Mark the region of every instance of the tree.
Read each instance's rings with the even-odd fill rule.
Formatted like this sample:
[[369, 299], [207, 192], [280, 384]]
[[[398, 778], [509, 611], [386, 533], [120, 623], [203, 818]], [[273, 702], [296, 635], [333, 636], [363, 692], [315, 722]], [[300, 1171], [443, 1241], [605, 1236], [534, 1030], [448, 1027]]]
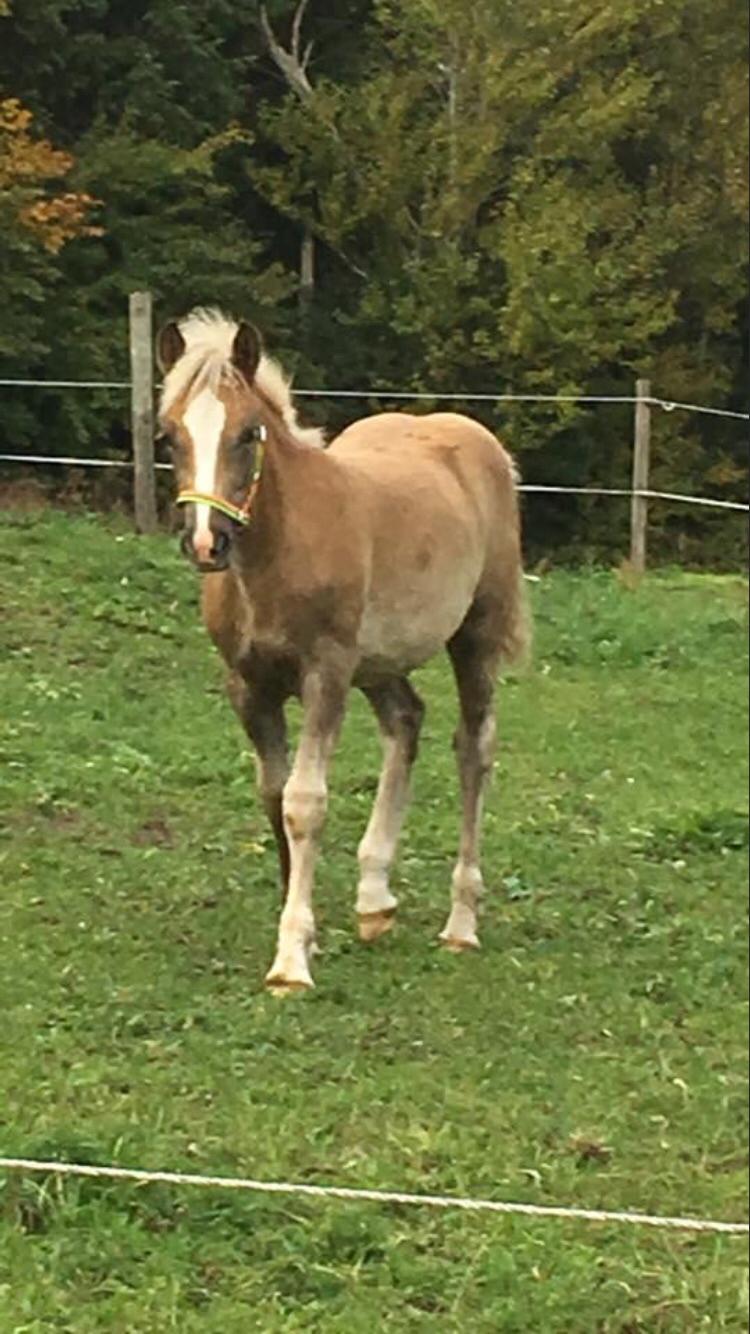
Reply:
[[0, 186], [10, 217], [16, 225], [29, 231], [48, 254], [57, 254], [67, 242], [77, 236], [100, 234], [100, 229], [89, 224], [89, 214], [97, 201], [85, 193], [70, 191], [53, 195], [48, 188], [50, 181], [61, 181], [68, 177], [73, 166], [73, 157], [55, 148], [47, 140], [34, 137], [31, 130], [33, 116], [15, 98], [0, 100]]
[[[158, 320], [185, 313], [194, 304], [216, 304], [258, 322], [271, 336], [284, 339], [285, 303], [293, 284], [280, 265], [263, 257], [263, 247], [231, 212], [232, 189], [220, 183], [217, 160], [237, 147], [239, 131], [229, 131], [188, 151], [122, 132], [82, 142], [76, 180], [88, 191], [102, 198], [102, 234], [97, 240], [70, 244], [62, 258], [61, 274], [67, 300], [65, 327], [52, 333], [50, 359], [61, 379], [84, 372], [86, 378], [127, 379], [127, 293], [146, 286], [153, 292]], [[120, 451], [126, 443], [126, 399], [116, 392], [95, 396], [58, 395], [45, 406], [42, 426], [61, 453], [100, 448], [100, 441], [110, 440]]]
[[[738, 372], [737, 282], [746, 254], [746, 114], [743, 103], [745, 37], [729, 0], [707, 10], [691, 0], [667, 8], [656, 0], [592, 9], [581, 0], [523, 10], [496, 0], [408, 0], [398, 5], [378, 0], [369, 68], [355, 86], [318, 77], [303, 108], [295, 98], [263, 111], [261, 131], [284, 157], [255, 166], [254, 180], [277, 209], [307, 226], [346, 262], [347, 276], [338, 275], [335, 320], [318, 340], [322, 358], [339, 380], [424, 389], [630, 392], [636, 374], [649, 374], [665, 397], [713, 397], [733, 392]], [[629, 420], [612, 408], [597, 413], [527, 405], [502, 415], [514, 445], [540, 480], [627, 482]], [[727, 454], [717, 425], [675, 417], [658, 421], [655, 476], [670, 487], [716, 483], [715, 458]], [[726, 460], [720, 475], [730, 487], [737, 475]]]
[[[636, 374], [648, 374], [662, 396], [741, 406], [747, 203], [746, 33], [734, 1], [599, 0], [544, 0], [532, 7], [496, 0], [276, 0], [247, 7], [196, 0], [18, 0], [0, 42], [0, 78], [34, 115], [40, 134], [76, 158], [69, 174], [45, 184], [41, 213], [13, 214], [13, 244], [22, 247], [0, 280], [18, 287], [12, 354], [19, 370], [38, 370], [43, 349], [62, 375], [125, 374], [124, 297], [131, 286], [147, 284], [171, 315], [200, 298], [259, 319], [287, 361], [318, 382], [408, 390], [630, 393]], [[465, 404], [509, 440], [530, 482], [628, 483], [631, 408], [524, 405], [494, 409]], [[736, 425], [676, 413], [655, 415], [654, 483], [736, 494], [744, 464]], [[71, 398], [26, 404], [23, 432], [11, 411], [4, 420], [14, 439], [46, 431], [63, 449], [122, 438], [120, 401]], [[608, 507], [568, 499], [529, 503], [527, 529], [538, 539], [608, 551], [618, 540]], [[69, 221], [46, 213], [49, 200], [69, 193], [100, 198], [101, 237], [74, 236], [54, 256], [41, 245], [40, 226]], [[315, 238], [315, 301], [299, 303], [300, 237]], [[711, 518], [663, 509], [665, 545], [674, 529], [706, 534]], [[325, 404], [329, 429], [348, 420], [352, 404]]]
[[[89, 221], [96, 202], [88, 193], [60, 186], [68, 186], [74, 159], [34, 134], [31, 114], [16, 98], [0, 100], [0, 352], [10, 369], [25, 367], [29, 357], [38, 355], [44, 346], [42, 302], [59, 275], [54, 259], [73, 238], [99, 236], [100, 228]], [[13, 410], [5, 415], [5, 428], [12, 440]]]
[[[304, 50], [300, 49], [302, 24], [308, 0], [299, 0], [293, 19], [290, 45], [288, 51], [277, 39], [269, 20], [266, 7], [262, 4], [260, 12], [262, 30], [270, 53], [290, 89], [299, 97], [304, 105], [310, 104], [312, 90], [307, 71], [313, 47], [309, 41]], [[304, 310], [312, 299], [314, 288], [314, 237], [309, 225], [304, 227], [300, 250], [300, 303]]]

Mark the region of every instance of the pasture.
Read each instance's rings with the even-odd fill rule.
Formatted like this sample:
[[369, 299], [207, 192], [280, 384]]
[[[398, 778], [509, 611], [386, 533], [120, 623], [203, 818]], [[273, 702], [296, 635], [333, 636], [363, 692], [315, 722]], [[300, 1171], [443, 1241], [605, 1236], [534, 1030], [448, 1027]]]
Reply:
[[[733, 1219], [746, 1218], [746, 583], [663, 571], [633, 589], [613, 571], [552, 572], [530, 588], [537, 632], [533, 666], [500, 688], [500, 759], [487, 805], [482, 953], [454, 958], [434, 946], [446, 912], [459, 821], [451, 738], [456, 702], [445, 663], [418, 674], [428, 709], [412, 804], [393, 881], [401, 903], [396, 930], [371, 950], [354, 940], [355, 851], [374, 793], [380, 750], [367, 705], [354, 696], [335, 763], [316, 901], [322, 951], [311, 995], [280, 1000], [263, 991], [278, 915], [275, 851], [254, 793], [252, 766], [196, 611], [197, 583], [169, 538], [137, 539], [119, 521], [55, 513], [5, 514], [0, 532], [0, 686], [2, 1083], [0, 1153]], [[70, 1180], [5, 1179], [0, 1227], [0, 1334], [124, 1334], [427, 1330], [573, 1334], [746, 1329], [746, 1248], [740, 1239], [644, 1229]]]

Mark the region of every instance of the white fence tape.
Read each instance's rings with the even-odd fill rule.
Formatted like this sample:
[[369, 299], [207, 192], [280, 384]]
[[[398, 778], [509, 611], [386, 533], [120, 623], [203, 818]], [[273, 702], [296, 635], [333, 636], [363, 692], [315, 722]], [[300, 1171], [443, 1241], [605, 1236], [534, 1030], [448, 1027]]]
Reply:
[[[635, 403], [640, 401], [668, 412], [679, 410], [741, 420], [750, 420], [750, 414], [736, 411], [653, 397], [643, 399], [630, 395], [519, 394], [512, 393], [498, 394], [465, 392], [362, 390], [312, 388], [292, 390], [297, 397], [418, 401], [503, 402], [575, 403]], [[131, 381], [47, 380], [1, 378], [0, 387], [12, 387], [62, 389], [130, 389]]]
[[605, 1223], [630, 1224], [687, 1231], [749, 1235], [749, 1224], [604, 1209], [593, 1209], [488, 1200], [479, 1198], [422, 1194], [395, 1191], [258, 1180], [163, 1171], [153, 1171], [105, 1166], [42, 1161], [22, 1158], [0, 1157], [0, 1170], [74, 1176], [129, 1181], [142, 1185], [157, 1183], [172, 1185], [241, 1190], [259, 1193], [304, 1196], [316, 1198], [453, 1209]]
[[[641, 496], [645, 498], [666, 500], [702, 506], [739, 511], [750, 511], [750, 505], [732, 501], [651, 490], [635, 490], [615, 488], [575, 487], [529, 484], [521, 484], [519, 488], [521, 492], [624, 497]], [[86, 457], [27, 455], [0, 453], [0, 461], [45, 465], [133, 469], [132, 460], [117, 460]], [[171, 464], [156, 462], [155, 469], [171, 471]]]

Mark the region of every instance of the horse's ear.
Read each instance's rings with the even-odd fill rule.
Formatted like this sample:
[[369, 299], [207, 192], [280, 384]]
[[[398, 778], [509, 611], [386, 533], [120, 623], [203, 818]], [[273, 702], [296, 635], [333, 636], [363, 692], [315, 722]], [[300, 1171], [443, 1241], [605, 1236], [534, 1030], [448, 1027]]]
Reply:
[[169, 321], [159, 331], [156, 341], [156, 357], [160, 371], [164, 374], [168, 373], [183, 353], [185, 349], [185, 341], [176, 321]]
[[248, 384], [252, 384], [262, 353], [262, 340], [258, 331], [251, 323], [240, 321], [233, 343], [231, 355], [232, 362], [243, 375]]

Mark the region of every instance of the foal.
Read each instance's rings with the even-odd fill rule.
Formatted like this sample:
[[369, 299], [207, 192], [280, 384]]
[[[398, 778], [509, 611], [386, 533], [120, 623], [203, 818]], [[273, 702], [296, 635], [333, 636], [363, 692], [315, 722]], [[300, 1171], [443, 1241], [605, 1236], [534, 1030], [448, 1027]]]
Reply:
[[[440, 940], [455, 952], [477, 947], [477, 900], [483, 886], [478, 859], [482, 797], [494, 750], [493, 692], [501, 661], [520, 655], [527, 639], [515, 477], [510, 457], [481, 424], [459, 415], [387, 413], [356, 422], [325, 449], [319, 432], [300, 429], [283, 374], [264, 354], [255, 328], [202, 309], [160, 331], [157, 354], [165, 377], [159, 423], [171, 446], [185, 524], [182, 548], [202, 574], [202, 613], [206, 627], [228, 666], [228, 693], [256, 751], [260, 792], [277, 841], [284, 894], [276, 956], [265, 982], [275, 990], [311, 987], [310, 960], [314, 951], [313, 874], [327, 803], [326, 773], [351, 685], [362, 689], [374, 709], [383, 738], [384, 759], [372, 815], [358, 851], [360, 873], [356, 905], [361, 939], [371, 941], [390, 929], [397, 904], [388, 878], [407, 802], [410, 769], [416, 754], [424, 706], [409, 681], [409, 673], [445, 646], [456, 678], [461, 715], [455, 739], [462, 797], [460, 848], [452, 879], [452, 905]], [[284, 703], [297, 694], [304, 710], [300, 740], [291, 772], [288, 767]]]

